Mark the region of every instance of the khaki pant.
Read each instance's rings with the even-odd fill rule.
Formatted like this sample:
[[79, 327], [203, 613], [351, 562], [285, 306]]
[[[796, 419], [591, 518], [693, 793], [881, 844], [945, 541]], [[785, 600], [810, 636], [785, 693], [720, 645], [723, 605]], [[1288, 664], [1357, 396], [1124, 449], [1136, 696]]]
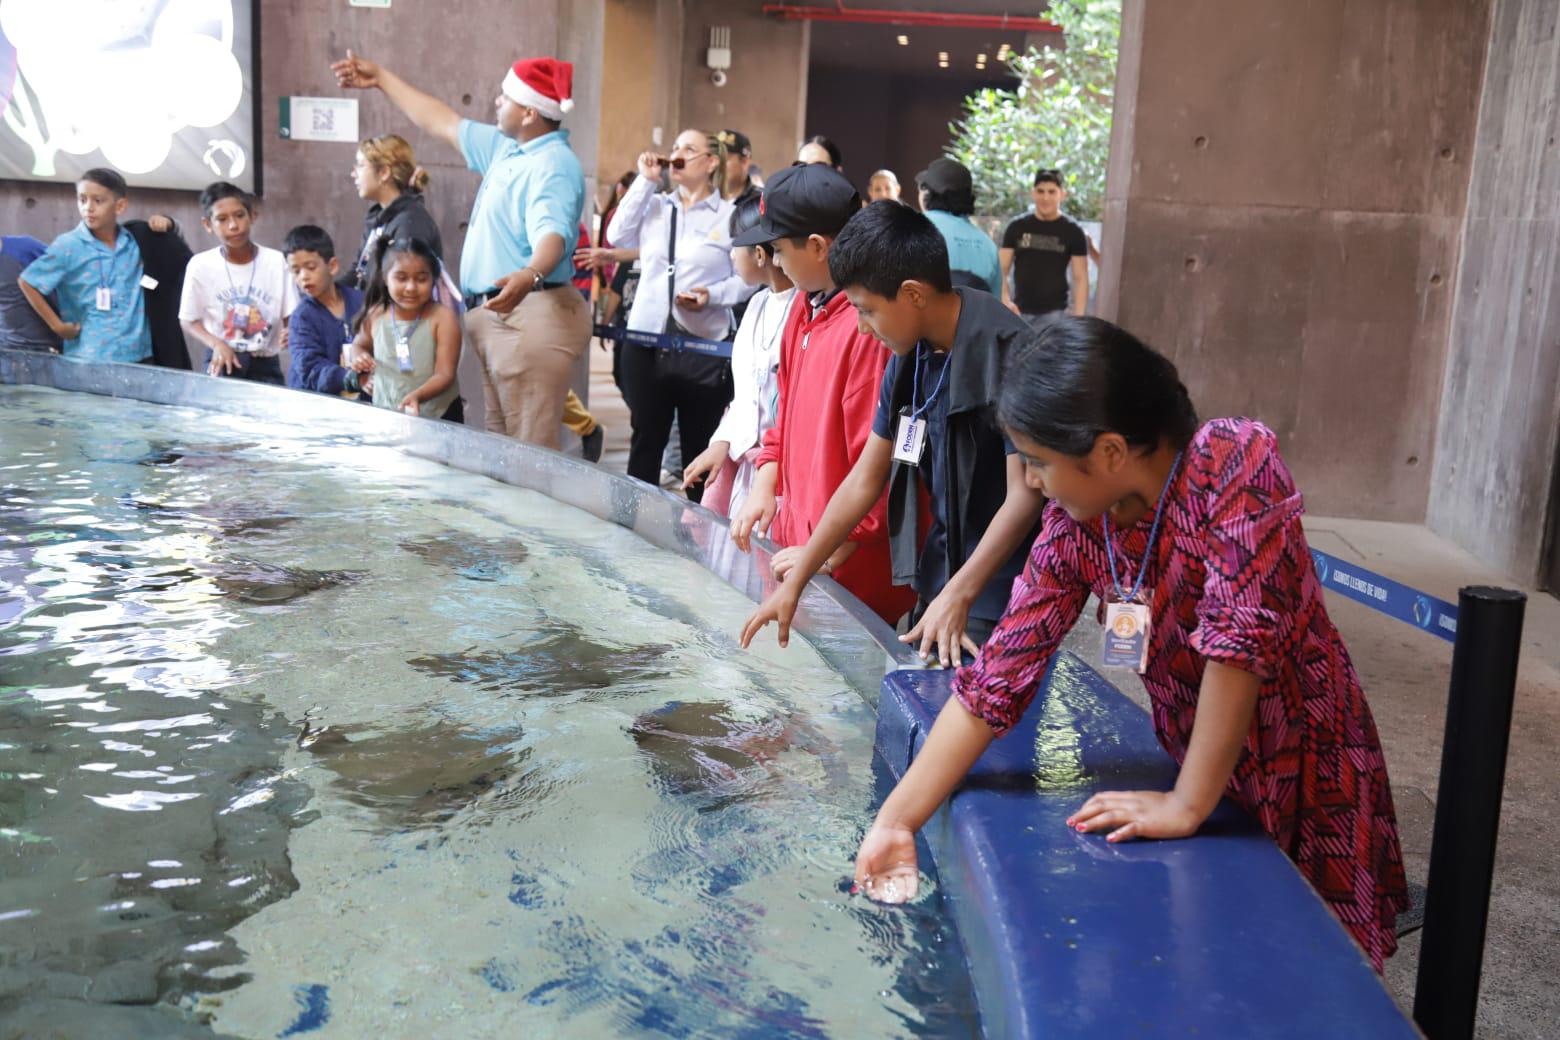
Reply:
[[577, 291], [562, 289], [531, 291], [510, 314], [501, 315], [487, 308], [474, 308], [465, 314], [466, 333], [482, 366], [486, 430], [557, 450], [566, 394], [578, 360], [588, 348], [592, 325], [587, 303]]
[[588, 436], [595, 430], [597, 423], [593, 416], [585, 407], [572, 388], [566, 395], [563, 408], [562, 424], [581, 438]]

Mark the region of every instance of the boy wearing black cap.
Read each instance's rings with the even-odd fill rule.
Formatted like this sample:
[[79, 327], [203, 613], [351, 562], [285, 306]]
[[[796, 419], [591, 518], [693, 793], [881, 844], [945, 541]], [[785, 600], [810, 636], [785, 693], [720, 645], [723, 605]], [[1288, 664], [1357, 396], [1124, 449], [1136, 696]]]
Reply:
[[[872, 204], [851, 220], [836, 239], [829, 258], [832, 277], [854, 303], [862, 319], [892, 355], [882, 381], [872, 434], [852, 471], [836, 491], [786, 580], [750, 618], [741, 636], [744, 647], [769, 620], [779, 621], [782, 646], [804, 585], [844, 535], [886, 490], [894, 576], [911, 581], [919, 596], [913, 627], [901, 640], [916, 644], [923, 659], [933, 652], [944, 665], [959, 663], [963, 651], [974, 654], [1001, 616], [1036, 533], [1045, 499], [1026, 484], [1023, 463], [991, 418], [1003, 360], [1010, 345], [1033, 334], [1028, 325], [989, 293], [952, 285], [947, 246], [930, 220], [903, 206], [884, 201]], [[930, 500], [930, 524], [922, 524], [921, 489]]]
[[974, 225], [969, 218], [975, 212], [972, 174], [965, 166], [952, 159], [938, 157], [916, 176], [920, 208], [943, 236], [947, 247], [950, 268], [956, 284], [971, 286], [996, 295], [1003, 281], [996, 245], [986, 233]]
[[[1002, 297], [1009, 307], [1036, 325], [1051, 314], [1066, 311], [1079, 316], [1085, 313], [1089, 296], [1088, 237], [1080, 226], [1062, 215], [1059, 208], [1066, 197], [1060, 170], [1040, 169], [1035, 176], [1033, 190], [1034, 212], [1012, 221], [1004, 232], [1000, 254], [1003, 279]], [[1013, 276], [1011, 296], [1005, 280], [1010, 268]], [[1069, 297], [1068, 271], [1071, 275], [1071, 293]]]
[[[733, 238], [733, 247], [773, 243], [776, 262], [800, 291], [782, 332], [777, 423], [764, 436], [752, 489], [731, 522], [732, 539], [747, 552], [754, 527], [766, 529], [769, 539], [784, 548], [772, 559], [775, 576], [784, 580], [841, 482], [846, 478], [868, 442], [887, 355], [861, 327], [855, 306], [833, 283], [828, 269], [832, 240], [861, 207], [860, 198], [847, 179], [826, 165], [794, 165], [773, 176], [762, 193], [760, 224]], [[914, 589], [892, 584], [885, 494], [881, 496], [820, 566], [889, 623], [895, 623], [915, 602]]]

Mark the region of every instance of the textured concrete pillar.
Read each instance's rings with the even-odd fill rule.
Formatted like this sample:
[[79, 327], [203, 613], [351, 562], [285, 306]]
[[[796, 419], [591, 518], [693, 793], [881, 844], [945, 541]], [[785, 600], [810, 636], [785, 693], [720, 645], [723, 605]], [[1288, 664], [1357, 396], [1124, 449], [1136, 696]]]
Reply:
[[1382, 0], [1378, 3], [1190, 0], [1173, 4], [1126, 0], [1106, 216], [1100, 310], [1174, 358], [1203, 415], [1247, 414], [1275, 428], [1313, 512], [1419, 522], [1424, 516], [1487, 28], [1489, 0]]
[[1556, 100], [1560, 82], [1560, 7], [1544, 0], [1496, 0], [1455, 297], [1429, 511], [1429, 526], [1522, 581], [1544, 578], [1552, 589], [1560, 586], [1560, 569], [1544, 558], [1546, 530], [1554, 531], [1555, 470], [1560, 433], [1560, 145], [1560, 109]]

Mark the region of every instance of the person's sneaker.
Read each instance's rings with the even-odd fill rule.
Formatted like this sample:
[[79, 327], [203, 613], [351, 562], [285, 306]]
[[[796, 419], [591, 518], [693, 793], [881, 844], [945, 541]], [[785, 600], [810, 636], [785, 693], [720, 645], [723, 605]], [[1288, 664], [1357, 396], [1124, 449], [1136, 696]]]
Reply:
[[581, 438], [583, 458], [587, 461], [593, 463], [599, 462], [603, 451], [604, 443], [604, 426], [598, 422], [592, 432]]

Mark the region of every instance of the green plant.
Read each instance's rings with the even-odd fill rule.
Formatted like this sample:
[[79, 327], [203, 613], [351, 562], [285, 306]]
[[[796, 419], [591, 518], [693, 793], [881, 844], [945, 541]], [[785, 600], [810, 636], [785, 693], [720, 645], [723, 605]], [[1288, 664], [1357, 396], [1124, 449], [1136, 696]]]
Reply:
[[953, 136], [946, 153], [971, 169], [979, 214], [1004, 218], [1028, 208], [1034, 173], [1040, 167], [1060, 168], [1070, 196], [1063, 209], [1078, 219], [1098, 220], [1103, 204], [1120, 26], [1120, 0], [1052, 0], [1047, 17], [1063, 29], [1064, 47], [1034, 48], [1007, 61], [1018, 82], [1014, 89], [985, 88], [965, 98], [962, 118], [949, 126]]

